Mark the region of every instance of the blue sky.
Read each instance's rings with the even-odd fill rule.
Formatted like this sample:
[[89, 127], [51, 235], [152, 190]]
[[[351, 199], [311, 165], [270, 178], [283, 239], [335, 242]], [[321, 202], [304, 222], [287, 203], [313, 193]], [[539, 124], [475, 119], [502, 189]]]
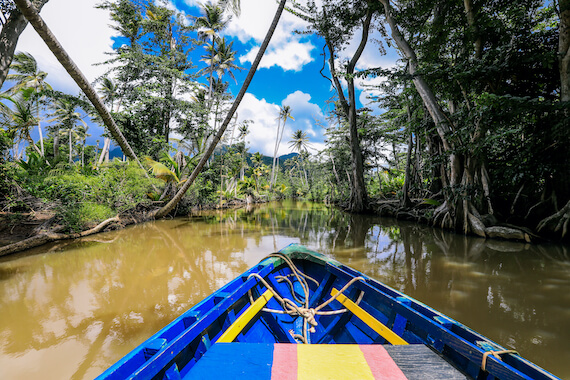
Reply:
[[[307, 132], [310, 142], [316, 150], [324, 148], [324, 128], [320, 125], [326, 125], [327, 102], [334, 94], [329, 82], [318, 73], [323, 64], [321, 53], [323, 41], [315, 36], [294, 34], [294, 30], [303, 30], [306, 26], [305, 22], [288, 13], [284, 13], [276, 32], [244, 99], [238, 111], [239, 120], [253, 120], [247, 140], [251, 151], [259, 151], [267, 155], [273, 155], [279, 106], [290, 105], [294, 119], [288, 121], [278, 154], [290, 153], [288, 142], [294, 130], [301, 129]], [[107, 60], [106, 52], [111, 52], [115, 33], [109, 26], [111, 22], [107, 11], [93, 8], [101, 0], [50, 0], [43, 8], [41, 15], [73, 59], [89, 80], [93, 80], [104, 73], [109, 67], [93, 65]], [[238, 84], [229, 78], [232, 93], [237, 94], [260, 44], [273, 18], [278, 3], [273, 0], [241, 0], [242, 13], [239, 18], [233, 17], [228, 27], [222, 34], [234, 41], [234, 47], [237, 51], [238, 65], [246, 69], [235, 73]], [[20, 38], [17, 50], [31, 53], [38, 61], [40, 69], [48, 72], [47, 81], [56, 89], [74, 94], [80, 91], [32, 28], [28, 26]], [[389, 69], [399, 57], [395, 51], [389, 49], [387, 55], [381, 55], [375, 39], [380, 39], [379, 32], [374, 32], [356, 69], [381, 66]], [[169, 0], [168, 5], [188, 14], [198, 15], [197, 8], [203, 0]], [[102, 127], [92, 125], [89, 131], [91, 144], [101, 137]], [[359, 42], [360, 34], [358, 33], [344, 52], [344, 58], [351, 55]], [[368, 92], [362, 91], [363, 82], [357, 84], [360, 106], [366, 105]], [[204, 65], [198, 60], [204, 49], [198, 47], [194, 59], [196, 65]], [[382, 78], [369, 79], [366, 83], [378, 83]]]

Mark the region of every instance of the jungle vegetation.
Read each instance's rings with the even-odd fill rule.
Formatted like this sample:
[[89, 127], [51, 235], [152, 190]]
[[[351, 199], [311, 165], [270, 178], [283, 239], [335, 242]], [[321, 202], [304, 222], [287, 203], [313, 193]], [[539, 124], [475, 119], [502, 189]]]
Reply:
[[[54, 92], [40, 63], [24, 52], [1, 52], [6, 82], [2, 89], [0, 187], [3, 212], [29, 211], [28, 196], [53, 208], [63, 231], [79, 231], [128, 210], [139, 210], [146, 218], [185, 213], [192, 207], [286, 198], [301, 198], [335, 204], [353, 212], [378, 212], [484, 237], [568, 239], [570, 216], [570, 16], [570, 0], [543, 0], [500, 1], [354, 0], [290, 1], [286, 9], [305, 20], [322, 45], [323, 70], [319, 74], [331, 83], [331, 111], [326, 122], [326, 149], [315, 154], [305, 132], [298, 130], [291, 136], [282, 136], [286, 121], [295, 116], [295, 109], [284, 105], [276, 121], [275, 152], [272, 158], [248, 150], [248, 122], [236, 123], [233, 115], [256, 69], [255, 62], [239, 95], [229, 93], [229, 82], [239, 68], [231, 42], [220, 36], [231, 15], [239, 11], [239, 1], [207, 2], [190, 23], [162, 2], [142, 0], [104, 0], [99, 6], [109, 10], [122, 43], [109, 58], [113, 69], [92, 84], [104, 106], [97, 105], [93, 94], [75, 95]], [[372, 42], [382, 55], [389, 47], [397, 49], [401, 58], [393, 69], [358, 66], [364, 48]], [[386, 112], [375, 114], [356, 102], [355, 80], [383, 77], [373, 101]], [[20, 34], [9, 30], [10, 21], [22, 15], [29, 0], [1, 0], [2, 38], [12, 41]], [[107, 126], [108, 134], [97, 146], [86, 146], [86, 118]], [[120, 145], [129, 162], [109, 156], [110, 141]], [[353, 56], [345, 61], [338, 58], [353, 38], [359, 44]], [[281, 160], [276, 153], [280, 143], [288, 143], [292, 154]], [[203, 52], [200, 62], [191, 62], [189, 52], [198, 49]], [[372, 31], [381, 31], [382, 41], [369, 41]], [[281, 0], [273, 30], [286, 3]], [[37, 127], [40, 140], [33, 141], [30, 132]], [[38, 9], [47, 1], [34, 1]]]

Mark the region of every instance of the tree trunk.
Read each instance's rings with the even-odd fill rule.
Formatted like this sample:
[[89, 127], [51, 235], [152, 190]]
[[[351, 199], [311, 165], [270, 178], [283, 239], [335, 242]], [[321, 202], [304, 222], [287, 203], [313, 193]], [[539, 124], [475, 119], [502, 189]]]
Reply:
[[[342, 86], [336, 73], [334, 61], [334, 50], [327, 35], [328, 31], [324, 31], [325, 39], [329, 52], [329, 64], [334, 86], [335, 86], [341, 104], [349, 122], [352, 172], [351, 200], [349, 209], [353, 212], [363, 212], [367, 208], [368, 198], [364, 176], [362, 153], [360, 146], [360, 140], [358, 134], [357, 118], [354, 79], [353, 75], [355, 67], [367, 43], [370, 25], [374, 11], [373, 9], [369, 8], [363, 25], [363, 29], [360, 43], [356, 51], [347, 66], [348, 102], [345, 97]], [[326, 17], [326, 11], [323, 16]]]
[[243, 84], [227, 115], [210, 145], [191, 174], [182, 187], [168, 204], [152, 213], [149, 217], [162, 217], [167, 215], [180, 201], [186, 192], [192, 184], [204, 166], [211, 155], [226, 129], [245, 94], [250, 83], [268, 46], [285, 6], [286, 0], [281, 0], [271, 25]]
[[59, 156], [59, 134], [60, 132], [58, 128], [57, 128], [54, 133], [53, 144], [53, 152], [55, 160], [57, 160]]
[[72, 129], [70, 129], [68, 134], [68, 138], [69, 154], [69, 163], [72, 164], [73, 164], [72, 155]]
[[109, 160], [109, 154], [111, 139], [106, 137], [104, 140], [104, 145], [101, 152], [97, 165], [98, 166], [100, 166], [103, 162], [108, 162]]
[[[460, 230], [465, 233], [472, 232], [481, 235], [481, 223], [477, 213], [471, 202], [466, 200], [464, 189], [473, 184], [473, 167], [468, 167], [465, 158], [453, 152], [462, 147], [462, 141], [456, 137], [451, 140], [447, 137], [453, 135], [453, 126], [441, 108], [434, 93], [423, 77], [417, 74], [417, 57], [413, 49], [402, 34], [392, 15], [390, 0], [378, 0], [384, 7], [386, 19], [390, 27], [392, 37], [399, 49], [408, 61], [409, 67], [409, 72], [413, 77], [413, 82], [417, 91], [434, 122], [445, 153], [449, 156], [449, 176], [448, 191], [444, 204], [437, 208], [434, 214], [434, 223], [442, 227]], [[477, 127], [472, 140], [482, 131]], [[442, 170], [442, 176], [445, 177], [445, 170]], [[459, 187], [459, 193], [456, 192]]]
[[278, 123], [278, 127], [276, 136], [276, 140], [275, 144], [274, 151], [273, 159], [271, 176], [270, 187], [270, 192], [273, 188], [273, 187], [275, 179], [275, 170], [277, 159], [278, 149], [280, 140], [279, 138], [281, 127], [281, 119], [279, 116]]
[[[570, 0], [560, 0], [559, 4], [560, 6], [559, 42], [559, 66], [561, 82], [561, 101], [565, 102], [570, 101]], [[566, 110], [566, 114], [568, 115], [568, 110]]]
[[[401, 207], [409, 207], [411, 203], [409, 196], [410, 181], [411, 163], [411, 155], [413, 147], [413, 134], [411, 130], [411, 125], [409, 125], [409, 136], [407, 156], [406, 158], [405, 177], [402, 193], [403, 193], [402, 198]], [[410, 111], [409, 104], [407, 108], [408, 114], [408, 119], [411, 123], [411, 115]]]
[[[8, 74], [15, 50], [19, 37], [27, 25], [28, 22], [22, 13], [18, 9], [14, 9], [10, 14], [6, 22], [2, 27], [0, 33], [0, 88], [1, 88]], [[39, 12], [48, 0], [34, 0], [34, 5]]]
[[478, 25], [477, 26], [475, 16], [476, 14], [473, 8], [473, 4], [472, 0], [464, 0], [464, 6], [469, 26], [471, 27], [476, 39], [474, 43], [475, 55], [476, 58], [479, 59], [481, 58], [483, 49], [483, 42]]
[[112, 117], [94, 89], [64, 49], [43, 20], [29, 0], [13, 0], [20, 11], [30, 23], [62, 65], [89, 99], [103, 120], [110, 133], [126, 155], [137, 163], [143, 170], [146, 176], [149, 175], [115, 123]]

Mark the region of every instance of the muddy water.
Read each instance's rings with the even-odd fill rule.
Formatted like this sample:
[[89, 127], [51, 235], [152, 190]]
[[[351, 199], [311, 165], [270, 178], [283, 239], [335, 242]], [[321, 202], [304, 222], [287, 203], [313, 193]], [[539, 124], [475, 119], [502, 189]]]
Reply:
[[562, 378], [570, 379], [570, 253], [564, 247], [553, 245], [535, 246], [462, 237], [421, 226], [379, 218], [351, 216], [319, 205], [307, 203], [284, 203], [255, 208], [151, 223], [100, 235], [72, 243], [47, 246], [0, 260], [0, 379], [88, 379], [94, 377], [185, 310], [257, 262], [268, 253], [295, 241], [327, 254], [422, 301], [460, 321], [505, 346], [516, 349], [523, 355]]

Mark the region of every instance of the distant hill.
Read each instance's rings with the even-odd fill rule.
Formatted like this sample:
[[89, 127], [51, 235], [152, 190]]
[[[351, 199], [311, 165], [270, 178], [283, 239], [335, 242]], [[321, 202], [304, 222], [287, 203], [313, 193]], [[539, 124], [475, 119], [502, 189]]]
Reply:
[[280, 162], [283, 162], [287, 160], [295, 157], [299, 155], [298, 153], [288, 153], [290, 154], [283, 155], [279, 157]]
[[109, 160], [113, 160], [115, 158], [123, 159], [123, 153], [120, 147], [117, 147], [109, 151]]
[[[284, 155], [278, 157], [279, 161], [279, 164], [282, 166], [286, 160], [297, 156], [299, 154], [297, 153], [292, 153]], [[273, 157], [269, 156], [263, 155], [262, 161], [264, 165], [272, 166], [273, 162]], [[252, 166], [252, 159], [251, 159], [253, 155], [252, 153], [248, 153], [247, 160], [248, 165]]]
[[[123, 159], [123, 153], [120, 147], [116, 147], [109, 152], [109, 159], [112, 160], [115, 158]], [[285, 161], [294, 157], [298, 156], [298, 153], [288, 153], [290, 154], [283, 155], [278, 157], [281, 166]], [[262, 163], [266, 165], [272, 166], [273, 158], [270, 156], [263, 155]], [[252, 162], [251, 158], [253, 155], [252, 153], [248, 153], [247, 160], [248, 164], [252, 166]], [[228, 147], [224, 146], [220, 149], [225, 152]], [[219, 147], [218, 150], [213, 154], [219, 154]]]

